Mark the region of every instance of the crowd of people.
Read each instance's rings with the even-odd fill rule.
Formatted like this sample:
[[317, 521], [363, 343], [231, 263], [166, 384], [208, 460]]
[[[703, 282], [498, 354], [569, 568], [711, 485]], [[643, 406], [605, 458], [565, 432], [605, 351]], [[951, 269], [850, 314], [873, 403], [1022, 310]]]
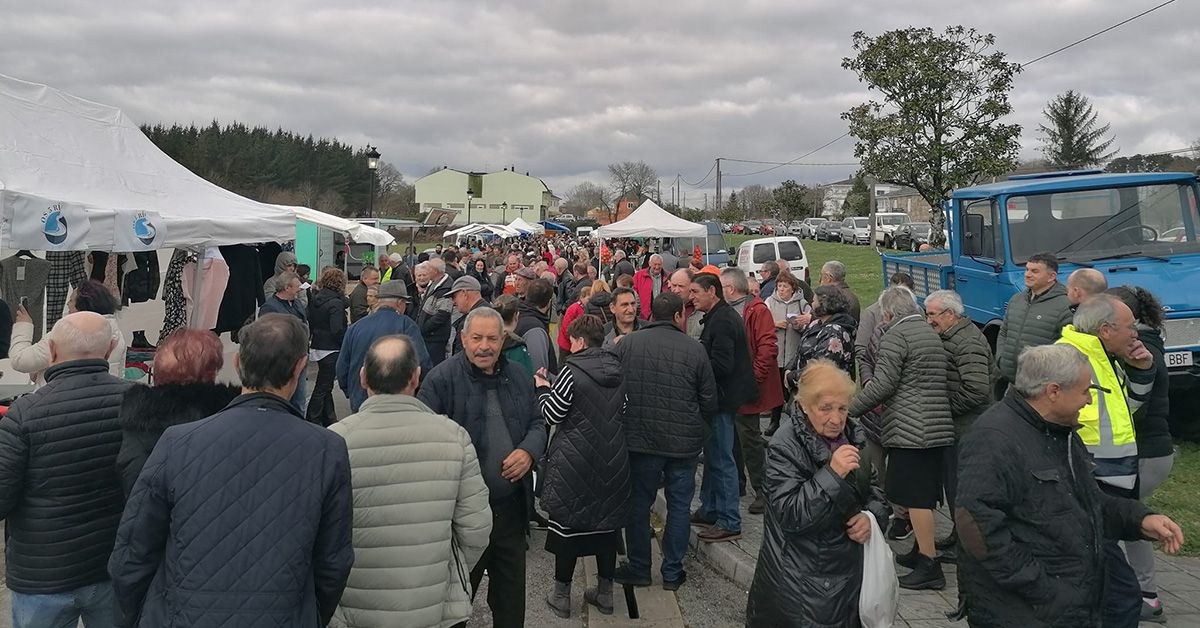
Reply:
[[[380, 257], [349, 291], [344, 271], [328, 266], [308, 288], [291, 257], [281, 254], [257, 319], [240, 330], [234, 363], [241, 387], [217, 383], [223, 347], [213, 332], [182, 327], [157, 343], [153, 387], [116, 378], [108, 360], [123, 342], [107, 291], [84, 284], [45, 340], [11, 347], [45, 383], [14, 403], [0, 423], [0, 518], [6, 519], [7, 579], [17, 628], [66, 625], [107, 626], [462, 626], [486, 574], [488, 606], [495, 626], [524, 626], [529, 529], [543, 526], [555, 569], [546, 607], [560, 618], [573, 616], [571, 586], [580, 558], [595, 556], [596, 582], [581, 597], [601, 614], [614, 613], [614, 583], [640, 588], [653, 584], [650, 511], [660, 489], [667, 505], [658, 582], [669, 592], [683, 587], [690, 527], [705, 544], [740, 539], [744, 516], [763, 517], [765, 531], [746, 611], [751, 626], [857, 626], [864, 544], [881, 526], [892, 541], [914, 537], [911, 550], [896, 557], [903, 589], [944, 589], [943, 562], [959, 564], [959, 610], [973, 626], [1131, 626], [1165, 616], [1155, 587], [1152, 540], [1175, 552], [1183, 541], [1178, 525], [1142, 504], [1172, 468], [1161, 308], [1152, 294], [1135, 287], [1108, 288], [1102, 275], [1083, 268], [1062, 285], [1053, 255], [1036, 255], [1027, 262], [1026, 290], [1012, 298], [1000, 329], [996, 355], [954, 291], [934, 291], [918, 302], [911, 276], [896, 273], [878, 299], [862, 309], [838, 260], [823, 264], [815, 287], [789, 272], [784, 262], [767, 262], [758, 278], [631, 240], [595, 244], [551, 235], [510, 243], [472, 243]], [[945, 503], [955, 532], [939, 540], [935, 512]], [[351, 415], [339, 417], [333, 402], [335, 384], [349, 400]]]

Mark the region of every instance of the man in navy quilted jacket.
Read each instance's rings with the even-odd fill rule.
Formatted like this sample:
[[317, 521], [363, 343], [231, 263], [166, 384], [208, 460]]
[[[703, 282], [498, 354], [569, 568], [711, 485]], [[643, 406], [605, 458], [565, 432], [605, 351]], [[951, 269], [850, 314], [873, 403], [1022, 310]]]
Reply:
[[269, 313], [242, 330], [235, 363], [242, 381], [242, 393], [223, 410], [204, 420], [167, 428], [148, 459], [127, 502], [108, 567], [120, 607], [135, 626], [319, 627], [329, 623], [345, 586], [353, 563], [351, 486], [347, 448], [342, 436], [307, 421], [288, 401], [305, 369], [308, 343], [307, 330], [297, 317]]

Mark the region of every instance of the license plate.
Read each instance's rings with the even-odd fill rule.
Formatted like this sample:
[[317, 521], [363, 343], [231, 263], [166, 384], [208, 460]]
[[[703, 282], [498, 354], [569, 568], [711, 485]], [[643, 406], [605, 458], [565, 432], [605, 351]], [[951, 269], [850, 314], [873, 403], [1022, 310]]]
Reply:
[[1191, 366], [1194, 364], [1192, 351], [1179, 351], [1177, 352], [1169, 352], [1164, 354], [1166, 365], [1170, 368]]

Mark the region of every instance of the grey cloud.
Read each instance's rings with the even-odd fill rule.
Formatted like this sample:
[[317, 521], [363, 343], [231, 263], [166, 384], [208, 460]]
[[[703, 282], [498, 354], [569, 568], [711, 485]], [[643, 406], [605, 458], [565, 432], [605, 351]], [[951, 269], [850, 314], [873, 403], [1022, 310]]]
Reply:
[[[475, 169], [512, 164], [543, 177], [560, 193], [582, 179], [603, 180], [607, 162], [644, 158], [670, 183], [676, 173], [697, 182], [717, 156], [772, 160], [791, 159], [846, 131], [838, 114], [867, 97], [865, 87], [839, 65], [855, 29], [875, 33], [891, 28], [962, 23], [996, 34], [998, 47], [1020, 63], [1148, 8], [1111, 0], [1017, 1], [801, 2], [754, 0], [745, 3], [539, 0], [501, 4], [422, 1], [388, 4], [361, 2], [126, 2], [120, 10], [94, 3], [1, 1], [0, 8], [15, 28], [0, 40], [0, 67], [6, 73], [120, 106], [139, 122], [241, 121], [375, 145], [412, 180], [440, 164]], [[1041, 109], [1049, 98], [1071, 87], [1091, 96], [1125, 152], [1176, 149], [1200, 135], [1191, 105], [1199, 85], [1191, 66], [1200, 36], [1200, 12], [1192, 1], [1179, 3], [1029, 68], [1015, 80], [1013, 119], [1026, 129], [1022, 138], [1025, 156], [1035, 156]], [[811, 183], [845, 177], [853, 167], [785, 167], [756, 176], [729, 176], [725, 185], [771, 184], [788, 177]], [[847, 138], [805, 161], [852, 162], [853, 142]], [[729, 163], [725, 172], [736, 175], [763, 168]], [[690, 189], [689, 201], [700, 198], [705, 189]]]

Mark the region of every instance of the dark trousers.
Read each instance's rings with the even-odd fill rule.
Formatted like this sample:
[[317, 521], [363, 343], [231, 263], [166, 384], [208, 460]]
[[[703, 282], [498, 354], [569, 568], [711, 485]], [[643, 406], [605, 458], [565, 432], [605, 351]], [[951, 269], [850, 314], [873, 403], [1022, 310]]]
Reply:
[[527, 529], [528, 517], [524, 493], [519, 490], [514, 496], [492, 503], [493, 525], [488, 547], [470, 574], [473, 594], [478, 588], [486, 570], [489, 580], [487, 600], [495, 628], [521, 628], [525, 622]]
[[1103, 597], [1103, 628], [1136, 628], [1139, 624], [1139, 619], [1142, 601], [1140, 585], [1135, 572], [1129, 564], [1118, 542], [1113, 540], [1103, 541], [1105, 561], [1105, 585]]
[[312, 393], [309, 402], [306, 415], [307, 421], [327, 427], [337, 421], [334, 405], [332, 391], [336, 376], [336, 364], [340, 353], [334, 352], [317, 362], [318, 370]]
[[765, 442], [761, 429], [761, 422], [758, 414], [752, 415], [735, 415], [735, 464], [737, 465], [740, 491], [744, 492], [748, 477], [749, 483], [757, 493], [762, 490], [763, 478], [765, 463]]
[[688, 546], [690, 526], [690, 506], [695, 493], [696, 458], [675, 458], [631, 452], [629, 456], [632, 484], [629, 519], [625, 534], [630, 571], [636, 576], [649, 576], [651, 567], [651, 536], [650, 513], [661, 480], [665, 480], [664, 493], [667, 505], [667, 515], [662, 540], [662, 558], [661, 573], [664, 581], [678, 581], [683, 575], [683, 560]]
[[957, 464], [958, 452], [957, 443], [943, 448], [943, 490], [945, 494], [949, 511], [952, 515], [955, 511], [957, 484]]
[[[562, 583], [571, 583], [577, 564], [578, 557], [574, 555], [555, 555], [555, 580]], [[616, 549], [613, 547], [596, 554], [597, 574], [599, 578], [611, 580], [614, 576], [616, 561]]]

